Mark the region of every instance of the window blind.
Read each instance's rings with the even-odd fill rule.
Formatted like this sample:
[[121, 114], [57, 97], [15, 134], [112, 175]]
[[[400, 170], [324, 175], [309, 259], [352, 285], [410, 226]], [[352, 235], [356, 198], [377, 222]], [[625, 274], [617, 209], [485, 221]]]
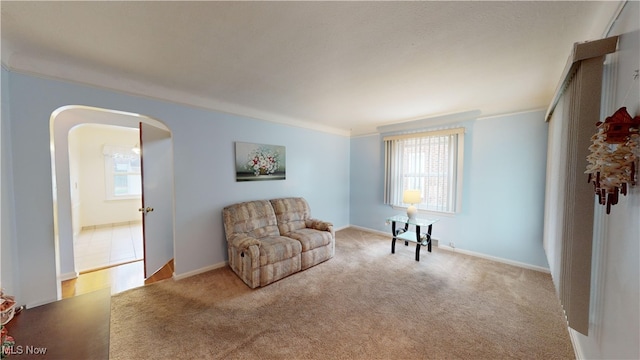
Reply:
[[394, 206], [405, 206], [410, 204], [402, 204], [403, 190], [419, 189], [423, 200], [420, 204], [415, 204], [418, 209], [432, 211], [454, 213], [459, 207], [459, 203], [461, 184], [462, 163], [461, 158], [464, 132], [463, 128], [441, 130], [384, 137], [385, 155], [385, 174], [384, 203]]
[[594, 216], [594, 193], [584, 174], [591, 137], [595, 131], [595, 123], [599, 121], [604, 57], [609, 53], [614, 52], [617, 44], [617, 37], [575, 44], [572, 56], [565, 71], [565, 76], [547, 113], [547, 120], [551, 121], [549, 132], [547, 176], [547, 190], [545, 196], [545, 216], [544, 245], [553, 279], [569, 326], [584, 335], [588, 335], [591, 282], [591, 270]]

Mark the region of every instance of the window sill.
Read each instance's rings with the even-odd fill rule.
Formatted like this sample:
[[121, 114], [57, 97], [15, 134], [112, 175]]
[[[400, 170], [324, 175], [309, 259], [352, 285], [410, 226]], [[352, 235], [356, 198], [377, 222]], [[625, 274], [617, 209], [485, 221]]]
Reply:
[[[430, 210], [418, 209], [418, 215], [425, 214], [423, 215], [434, 216], [456, 217], [456, 212], [444, 212], [434, 211]], [[405, 212], [406, 214], [407, 207], [404, 207], [392, 205], [391, 207], [395, 210], [401, 210]]]
[[141, 196], [122, 196], [120, 197], [111, 197], [106, 199], [106, 201], [119, 201], [132, 200], [136, 200], [141, 201]]

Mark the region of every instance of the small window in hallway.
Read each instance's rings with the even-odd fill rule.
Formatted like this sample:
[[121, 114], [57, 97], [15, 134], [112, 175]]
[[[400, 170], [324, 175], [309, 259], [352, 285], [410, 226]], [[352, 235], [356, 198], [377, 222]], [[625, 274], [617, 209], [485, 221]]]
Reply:
[[123, 199], [140, 198], [141, 194], [141, 176], [140, 157], [138, 153], [134, 151], [132, 147], [105, 145], [104, 150], [106, 194], [106, 198], [110, 200]]

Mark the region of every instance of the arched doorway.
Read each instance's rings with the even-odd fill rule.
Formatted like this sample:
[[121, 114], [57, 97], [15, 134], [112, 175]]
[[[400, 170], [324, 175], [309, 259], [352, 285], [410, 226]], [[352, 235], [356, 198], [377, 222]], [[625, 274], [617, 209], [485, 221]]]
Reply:
[[[113, 110], [72, 105], [59, 108], [52, 113], [50, 122], [51, 146], [51, 152], [54, 216], [54, 229], [56, 244], [56, 266], [59, 273], [59, 280], [63, 281], [77, 277], [73, 245], [74, 231], [72, 217], [73, 208], [71, 192], [76, 185], [71, 182], [70, 175], [69, 152], [69, 133], [72, 128], [84, 124], [99, 124], [131, 128], [139, 128], [141, 123], [169, 134], [169, 152], [173, 151], [170, 138], [170, 129], [158, 120], [142, 115]], [[173, 252], [173, 202], [170, 206], [170, 240], [170, 251]], [[156, 159], [150, 158], [146, 160], [152, 163], [160, 161], [166, 163], [173, 159]], [[57, 284], [58, 299], [62, 298], [60, 283]], [[173, 192], [173, 175], [172, 169], [169, 178], [171, 188]]]

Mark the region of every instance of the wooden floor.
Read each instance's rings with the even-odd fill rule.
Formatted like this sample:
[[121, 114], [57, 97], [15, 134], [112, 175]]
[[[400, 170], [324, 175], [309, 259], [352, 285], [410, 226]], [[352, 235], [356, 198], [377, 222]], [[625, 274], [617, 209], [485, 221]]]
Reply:
[[16, 341], [12, 349], [15, 355], [9, 356], [8, 359], [18, 359], [22, 360], [31, 359], [109, 359], [111, 302], [109, 287], [80, 296], [76, 296], [66, 299], [23, 310], [6, 325], [8, 332]]
[[98, 270], [80, 274], [77, 278], [62, 282], [62, 297], [63, 299], [92, 292], [104, 288], [111, 288], [111, 294], [115, 294], [123, 291], [173, 277], [174, 266], [172, 258], [166, 265], [151, 276], [146, 281], [144, 278], [144, 262], [140, 260], [121, 265], [105, 268]]
[[174, 269], [174, 261], [172, 258], [170, 261], [157, 271], [146, 279], [144, 282], [146, 284], [150, 284], [159, 281], [171, 278], [173, 277]]

